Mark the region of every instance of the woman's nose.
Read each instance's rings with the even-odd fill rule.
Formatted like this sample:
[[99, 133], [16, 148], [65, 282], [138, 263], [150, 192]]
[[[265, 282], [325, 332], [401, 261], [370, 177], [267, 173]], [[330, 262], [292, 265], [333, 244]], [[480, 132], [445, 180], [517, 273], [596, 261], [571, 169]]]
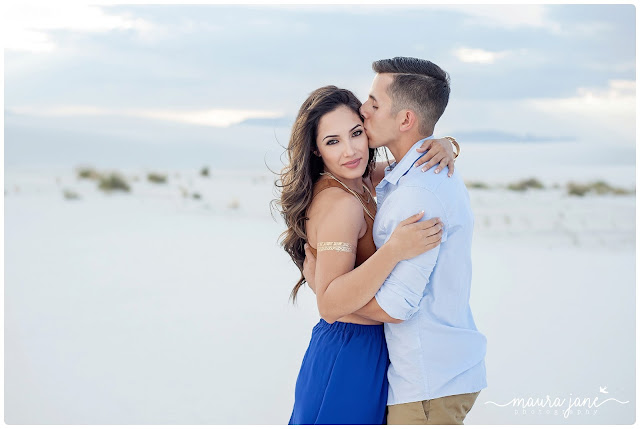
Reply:
[[345, 146], [345, 155], [350, 156], [352, 156], [354, 153], [355, 155], [355, 149], [352, 143], [351, 142], [347, 142], [347, 143]]

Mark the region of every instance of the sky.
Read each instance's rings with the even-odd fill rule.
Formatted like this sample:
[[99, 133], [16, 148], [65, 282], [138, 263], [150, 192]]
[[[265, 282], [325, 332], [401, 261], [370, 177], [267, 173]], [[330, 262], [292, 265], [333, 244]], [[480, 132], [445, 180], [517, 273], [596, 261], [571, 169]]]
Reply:
[[403, 55], [429, 59], [444, 68], [451, 76], [451, 96], [447, 110], [436, 127], [435, 136], [453, 135], [463, 144], [490, 143], [518, 144], [576, 142], [595, 158], [603, 141], [614, 158], [627, 162], [635, 157], [635, 5], [403, 5], [315, 5], [245, 6], [213, 5], [40, 5], [36, 8], [17, 2], [4, 7], [5, 164], [93, 162], [107, 164], [155, 162], [161, 164], [194, 163], [204, 159], [225, 160], [226, 165], [263, 165], [264, 159], [280, 154], [288, 139], [288, 130], [302, 101], [317, 87], [330, 84], [350, 89], [364, 101], [374, 74], [370, 65], [375, 60]]

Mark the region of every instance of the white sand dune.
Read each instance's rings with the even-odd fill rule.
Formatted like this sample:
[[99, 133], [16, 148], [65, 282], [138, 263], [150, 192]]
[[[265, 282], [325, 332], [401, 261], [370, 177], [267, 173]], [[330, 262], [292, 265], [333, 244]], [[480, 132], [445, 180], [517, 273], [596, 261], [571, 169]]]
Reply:
[[[297, 307], [288, 303], [288, 295], [299, 274], [277, 242], [283, 223], [272, 219], [267, 205], [274, 196], [272, 178], [264, 171], [211, 172], [211, 178], [200, 177], [195, 170], [169, 171], [169, 184], [155, 185], [147, 182], [145, 170], [125, 171], [126, 176], [139, 175], [130, 194], [98, 192], [95, 182], [77, 180], [72, 169], [13, 169], [5, 171], [5, 423], [19, 424], [284, 424], [290, 416], [296, 374], [318, 316], [312, 292], [302, 291]], [[569, 197], [563, 189], [521, 192], [498, 190], [470, 190], [476, 221], [473, 254], [473, 281], [471, 303], [477, 326], [488, 338], [487, 370], [489, 387], [481, 394], [466, 422], [470, 424], [631, 424], [635, 418], [635, 196]], [[539, 406], [524, 416], [517, 408], [495, 406], [517, 398], [546, 397], [615, 398], [627, 404], [611, 401], [567, 418]], [[200, 194], [202, 199], [182, 198], [180, 186]], [[80, 200], [64, 200], [62, 189], [77, 191]], [[608, 394], [598, 392], [606, 385]]]

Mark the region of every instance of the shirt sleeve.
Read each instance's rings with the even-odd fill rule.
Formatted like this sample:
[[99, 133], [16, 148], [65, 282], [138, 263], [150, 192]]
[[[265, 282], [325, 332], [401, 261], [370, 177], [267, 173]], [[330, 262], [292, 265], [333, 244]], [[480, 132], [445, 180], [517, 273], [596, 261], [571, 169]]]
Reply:
[[374, 297], [382, 309], [391, 317], [402, 320], [408, 320], [418, 310], [420, 302], [425, 294], [432, 272], [436, 264], [442, 243], [447, 240], [449, 224], [443, 204], [434, 193], [427, 189], [419, 187], [399, 187], [385, 200], [385, 205], [389, 204], [390, 208], [382, 220], [381, 231], [385, 236], [385, 242], [389, 240], [394, 230], [399, 223], [412, 215], [424, 210], [424, 214], [420, 221], [425, 221], [434, 217], [439, 217], [444, 224], [442, 237], [440, 245], [412, 259], [399, 262], [392, 271]]

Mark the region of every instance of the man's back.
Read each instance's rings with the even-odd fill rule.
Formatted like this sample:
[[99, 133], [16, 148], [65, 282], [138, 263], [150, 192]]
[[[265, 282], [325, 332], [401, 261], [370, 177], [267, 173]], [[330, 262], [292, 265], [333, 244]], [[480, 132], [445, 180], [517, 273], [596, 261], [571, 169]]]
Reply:
[[377, 303], [391, 316], [405, 321], [398, 324], [385, 324], [385, 331], [391, 362], [389, 369], [389, 405], [418, 401], [465, 393], [476, 392], [486, 387], [484, 358], [486, 351], [486, 337], [477, 331], [469, 304], [471, 280], [471, 247], [474, 219], [467, 190], [457, 170], [451, 177], [447, 177], [448, 168], [436, 175], [431, 171], [425, 173], [411, 165], [421, 155], [414, 150], [423, 141], [419, 141], [387, 175], [377, 188], [378, 212], [374, 226], [374, 239], [378, 248], [387, 241], [396, 225], [405, 218], [421, 210], [425, 211], [423, 220], [439, 216], [445, 225], [440, 246], [413, 259], [399, 263], [376, 295]]

